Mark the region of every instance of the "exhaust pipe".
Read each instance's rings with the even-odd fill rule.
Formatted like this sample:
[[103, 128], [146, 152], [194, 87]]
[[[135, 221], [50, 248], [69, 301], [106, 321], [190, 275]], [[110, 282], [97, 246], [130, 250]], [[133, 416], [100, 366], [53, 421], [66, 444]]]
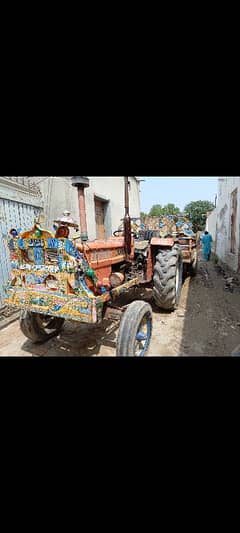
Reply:
[[86, 213], [85, 196], [84, 189], [85, 187], [89, 187], [89, 180], [87, 177], [81, 176], [73, 176], [72, 179], [72, 186], [73, 186], [77, 187], [78, 191], [79, 213], [80, 218], [81, 238], [81, 242], [83, 243], [87, 241], [88, 239], [87, 230]]
[[129, 196], [128, 181], [128, 177], [124, 176], [124, 180], [125, 200], [125, 206], [124, 227], [124, 247], [126, 255], [129, 256], [131, 252], [131, 219], [129, 213]]

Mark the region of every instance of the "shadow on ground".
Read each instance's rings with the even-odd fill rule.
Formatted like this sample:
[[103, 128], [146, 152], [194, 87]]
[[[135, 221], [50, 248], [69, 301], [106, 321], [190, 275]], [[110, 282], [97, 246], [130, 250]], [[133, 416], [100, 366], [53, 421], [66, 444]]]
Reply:
[[26, 351], [36, 356], [92, 356], [103, 355], [101, 352], [104, 348], [104, 355], [111, 355], [116, 346], [116, 332], [118, 328], [118, 324], [107, 321], [98, 326], [88, 325], [80, 325], [75, 322], [66, 321], [62, 330], [59, 335], [42, 344], [35, 344], [28, 340], [22, 345], [22, 350]]

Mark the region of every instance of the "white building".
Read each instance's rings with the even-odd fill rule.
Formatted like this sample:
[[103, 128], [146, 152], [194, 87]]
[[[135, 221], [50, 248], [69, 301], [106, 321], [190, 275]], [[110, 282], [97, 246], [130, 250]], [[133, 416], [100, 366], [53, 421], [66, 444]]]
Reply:
[[[124, 216], [124, 177], [89, 177], [89, 187], [85, 188], [86, 208], [88, 235], [89, 240], [93, 240], [97, 238], [108, 238], [117, 230]], [[71, 177], [34, 177], [41, 188], [44, 201], [44, 212], [46, 217], [44, 227], [52, 229], [53, 220], [57, 218], [66, 210], [70, 211], [72, 217], [79, 223], [78, 193], [76, 188], [71, 185]], [[140, 179], [134, 176], [128, 178], [129, 184], [129, 209], [131, 217], [140, 218]]]
[[218, 201], [216, 209], [208, 216], [206, 229], [212, 234], [214, 242], [214, 246], [213, 248], [217, 256], [234, 271], [238, 271], [240, 267], [240, 177], [226, 177], [218, 179]]
[[205, 229], [212, 235], [213, 243], [213, 249], [214, 249], [216, 237], [216, 230], [217, 212], [217, 208], [216, 208], [212, 211], [208, 213], [207, 212], [206, 227]]

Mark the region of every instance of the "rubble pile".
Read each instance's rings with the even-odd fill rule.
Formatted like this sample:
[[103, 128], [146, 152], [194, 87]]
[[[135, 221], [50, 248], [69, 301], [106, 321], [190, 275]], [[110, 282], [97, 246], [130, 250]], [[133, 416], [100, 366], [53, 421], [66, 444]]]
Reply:
[[240, 292], [240, 284], [238, 279], [237, 278], [224, 276], [225, 280], [225, 285], [224, 289], [229, 291], [231, 292], [235, 291]]
[[218, 275], [222, 275], [225, 281], [225, 283], [224, 290], [228, 291], [232, 293], [233, 291], [240, 292], [240, 282], [238, 278], [233, 276], [229, 276], [229, 275], [224, 269], [224, 268], [219, 265], [215, 265], [214, 269]]
[[222, 274], [225, 275], [225, 272], [223, 268], [219, 265], [215, 265], [214, 268], [218, 275]]

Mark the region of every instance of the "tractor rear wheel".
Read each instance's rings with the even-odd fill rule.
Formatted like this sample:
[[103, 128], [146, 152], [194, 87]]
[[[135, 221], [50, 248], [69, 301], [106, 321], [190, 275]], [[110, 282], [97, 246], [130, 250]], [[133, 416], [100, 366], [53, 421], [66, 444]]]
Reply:
[[144, 301], [140, 300], [132, 302], [122, 316], [117, 340], [116, 355], [119, 356], [136, 356], [140, 357], [146, 355], [150, 342], [152, 331], [152, 310], [150, 305]]
[[166, 310], [172, 310], [176, 309], [179, 302], [181, 291], [183, 266], [181, 250], [177, 244], [170, 250], [161, 250], [156, 257], [156, 260], [154, 268], [153, 283], [153, 297], [157, 306]]
[[54, 336], [58, 335], [63, 325], [64, 321], [62, 318], [44, 315], [23, 310], [20, 315], [20, 326], [21, 330], [26, 337], [30, 339], [34, 343], [41, 343], [45, 342]]

